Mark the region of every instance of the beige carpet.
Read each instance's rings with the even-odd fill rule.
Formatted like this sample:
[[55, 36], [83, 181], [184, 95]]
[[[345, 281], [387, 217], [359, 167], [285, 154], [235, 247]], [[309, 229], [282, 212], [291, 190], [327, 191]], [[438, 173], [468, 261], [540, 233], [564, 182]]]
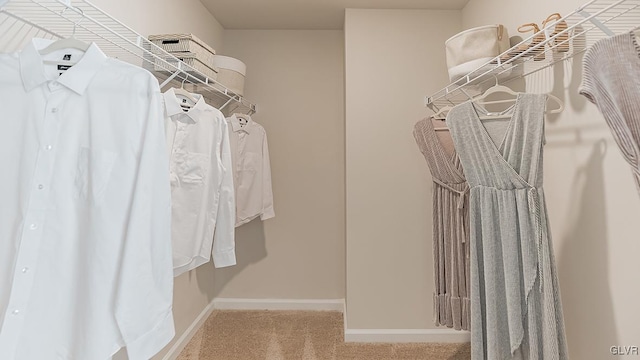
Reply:
[[349, 344], [343, 342], [343, 323], [342, 314], [337, 312], [263, 311], [215, 311], [196, 334], [177, 360], [424, 360], [470, 360], [470, 348], [468, 344]]

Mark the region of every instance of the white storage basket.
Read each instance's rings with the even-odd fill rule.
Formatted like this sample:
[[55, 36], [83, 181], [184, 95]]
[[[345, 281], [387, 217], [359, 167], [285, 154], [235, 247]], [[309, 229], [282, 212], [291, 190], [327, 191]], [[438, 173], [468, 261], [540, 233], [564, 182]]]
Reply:
[[164, 50], [170, 53], [188, 53], [195, 54], [195, 57], [203, 63], [211, 67], [214, 55], [216, 54], [215, 50], [209, 46], [204, 42], [192, 34], [162, 34], [158, 35], [150, 35], [148, 38], [152, 43], [160, 47]]
[[244, 85], [246, 73], [246, 65], [241, 61], [231, 57], [219, 55], [215, 55], [213, 58], [213, 66], [219, 69], [217, 81], [226, 87], [237, 95], [244, 96]]

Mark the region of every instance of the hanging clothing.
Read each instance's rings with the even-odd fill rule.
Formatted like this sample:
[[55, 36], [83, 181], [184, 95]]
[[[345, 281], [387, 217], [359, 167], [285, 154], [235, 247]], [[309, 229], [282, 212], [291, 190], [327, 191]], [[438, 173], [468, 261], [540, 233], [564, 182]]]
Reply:
[[636, 32], [633, 31], [597, 41], [587, 52], [583, 59], [583, 79], [579, 92], [597, 106], [611, 130], [624, 158], [630, 165], [637, 189], [640, 194], [640, 48], [640, 44]]
[[448, 113], [447, 120], [470, 187], [471, 297], [471, 342], [473, 360], [525, 359], [530, 360], [562, 360], [568, 358], [559, 288], [543, 189], [543, 166], [544, 118], [546, 94], [519, 94], [509, 120], [480, 120], [480, 114], [486, 115], [487, 111], [470, 101], [455, 107]]
[[465, 230], [469, 228], [468, 206], [469, 190], [458, 155], [455, 151], [449, 131], [436, 132], [432, 122], [439, 121], [427, 118], [416, 123], [413, 134], [419, 148], [426, 160], [432, 176], [433, 184], [433, 245], [435, 290], [433, 295], [434, 307], [434, 323], [458, 330], [470, 330], [470, 302], [469, 233]]
[[251, 119], [250, 115], [241, 115], [247, 121], [243, 125], [235, 114], [228, 118], [233, 167], [237, 212], [236, 227], [247, 223], [260, 216], [262, 221], [275, 217], [272, 188], [270, 162], [266, 131], [263, 127]]
[[[52, 40], [35, 39], [18, 54], [0, 54], [0, 126], [0, 200], [0, 360], [60, 359], [105, 360], [125, 345], [130, 359], [150, 359], [170, 341], [174, 334], [172, 310], [173, 284], [171, 257], [169, 176], [163, 125], [163, 108], [158, 82], [149, 72], [115, 59], [110, 59], [93, 43], [85, 53], [74, 49], [65, 49], [42, 56], [38, 51], [50, 45]], [[61, 75], [56, 65], [43, 64], [43, 60], [61, 60], [65, 57], [77, 62]]]
[[230, 146], [226, 121], [223, 114], [218, 110], [206, 104], [202, 95], [193, 94], [198, 98], [197, 103], [185, 113], [172, 88], [163, 94], [166, 111], [166, 137], [170, 160], [170, 170], [172, 205], [172, 231], [174, 275], [178, 276], [210, 261], [212, 254], [215, 267], [220, 268], [236, 265], [235, 246], [235, 200]]

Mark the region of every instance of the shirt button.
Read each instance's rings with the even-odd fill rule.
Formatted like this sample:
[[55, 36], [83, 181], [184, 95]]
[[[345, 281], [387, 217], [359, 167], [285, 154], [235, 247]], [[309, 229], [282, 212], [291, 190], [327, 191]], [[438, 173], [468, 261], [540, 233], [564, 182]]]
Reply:
[[30, 227], [31, 230], [33, 230], [37, 229], [37, 224], [31, 224]]
[[30, 270], [29, 269], [28, 267], [24, 267], [21, 271], [22, 273], [26, 273]]
[[44, 185], [40, 184], [38, 185], [38, 189], [42, 190], [44, 187]]
[[51, 145], [47, 145], [46, 148], [47, 152], [48, 151], [52, 150], [53, 146]]
[[17, 309], [16, 309], [12, 311], [13, 316], [14, 315], [17, 315], [21, 312]]
[[59, 110], [56, 108], [52, 108], [51, 111], [53, 113], [55, 113]]

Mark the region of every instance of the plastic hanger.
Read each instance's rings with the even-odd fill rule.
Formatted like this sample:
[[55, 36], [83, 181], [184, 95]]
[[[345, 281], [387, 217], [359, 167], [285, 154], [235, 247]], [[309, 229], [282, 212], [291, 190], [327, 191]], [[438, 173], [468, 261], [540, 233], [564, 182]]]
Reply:
[[452, 106], [447, 106], [444, 106], [431, 116], [433, 119], [438, 120], [446, 120], [446, 115], [448, 112], [448, 111], [452, 109]]
[[[54, 42], [45, 48], [38, 52], [42, 55], [46, 55], [56, 51], [67, 49], [75, 49], [80, 51], [85, 52], [89, 49], [90, 44], [75, 38], [76, 31], [77, 27], [84, 18], [84, 11], [80, 9], [82, 16], [78, 21], [74, 22], [73, 31], [70, 37], [61, 39]], [[50, 63], [62, 63], [59, 61], [44, 61]]]
[[[499, 84], [496, 76], [496, 84], [488, 89], [481, 95], [474, 98], [471, 101], [477, 105], [498, 104], [511, 103], [511, 102], [515, 103], [519, 93], [506, 86]], [[481, 120], [511, 119], [509, 112], [513, 107], [513, 105], [501, 112], [493, 113], [483, 116], [479, 116]], [[564, 109], [564, 103], [557, 97], [551, 94], [547, 94], [548, 99], [553, 100], [558, 106], [558, 108], [546, 111], [549, 114], [554, 114], [561, 113]], [[508, 99], [488, 101], [484, 101], [488, 96], [497, 93], [512, 95], [513, 97]]]
[[186, 75], [183, 80], [180, 88], [175, 88], [173, 89], [176, 96], [181, 96], [187, 99], [190, 103], [188, 104], [180, 104], [185, 108], [190, 108], [195, 105], [198, 101], [194, 96], [193, 94], [189, 92], [184, 89], [184, 84], [187, 79]]
[[[448, 112], [448, 111], [452, 109], [452, 107], [447, 105], [439, 109], [436, 113], [431, 116], [432, 119], [438, 120], [442, 120], [442, 121], [446, 120], [446, 116]], [[435, 127], [434, 130], [437, 131], [449, 131], [449, 127], [443, 126], [445, 127]]]

